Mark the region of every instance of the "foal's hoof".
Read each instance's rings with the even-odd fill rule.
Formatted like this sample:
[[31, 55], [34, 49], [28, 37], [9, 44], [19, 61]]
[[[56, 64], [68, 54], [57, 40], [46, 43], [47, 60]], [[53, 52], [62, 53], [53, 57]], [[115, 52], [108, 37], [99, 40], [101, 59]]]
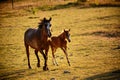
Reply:
[[56, 66], [59, 66], [57, 63]]
[[49, 70], [47, 66], [44, 66], [43, 69], [45, 71]]
[[70, 63], [69, 64], [68, 62], [69, 66], [71, 66]]

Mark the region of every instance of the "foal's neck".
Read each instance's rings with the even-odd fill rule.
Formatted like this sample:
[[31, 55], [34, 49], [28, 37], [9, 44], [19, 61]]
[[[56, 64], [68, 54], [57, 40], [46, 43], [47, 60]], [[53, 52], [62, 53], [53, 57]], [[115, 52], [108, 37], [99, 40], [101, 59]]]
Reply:
[[65, 40], [65, 33], [64, 32], [62, 33], [57, 37], [60, 37], [61, 40]]

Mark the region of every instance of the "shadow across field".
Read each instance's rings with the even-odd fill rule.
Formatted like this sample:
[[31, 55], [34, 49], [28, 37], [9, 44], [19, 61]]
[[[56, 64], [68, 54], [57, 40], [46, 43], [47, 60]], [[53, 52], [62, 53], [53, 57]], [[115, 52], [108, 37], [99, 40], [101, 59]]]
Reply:
[[120, 70], [117, 70], [113, 71], [105, 73], [92, 76], [84, 79], [85, 80], [120, 80]]
[[81, 34], [79, 34], [83, 36], [92, 35], [99, 36], [103, 37], [114, 38], [120, 37], [120, 32], [118, 31], [108, 32], [110, 31], [94, 31], [96, 32], [88, 33], [90, 32]]
[[21, 78], [25, 76], [30, 76], [41, 72], [39, 71], [37, 72], [31, 69], [22, 69], [18, 70], [15, 70], [8, 72], [1, 73], [0, 71], [0, 80], [15, 80], [19, 78]]
[[117, 31], [113, 32], [102, 31], [99, 31], [91, 33], [93, 35], [106, 37], [110, 38], [119, 37], [120, 37], [120, 32]]
[[0, 80], [2, 80], [15, 79], [16, 77], [19, 78], [23, 76], [21, 75], [16, 75], [24, 72], [26, 71], [24, 70], [16, 70], [18, 71], [8, 72], [0, 73]]

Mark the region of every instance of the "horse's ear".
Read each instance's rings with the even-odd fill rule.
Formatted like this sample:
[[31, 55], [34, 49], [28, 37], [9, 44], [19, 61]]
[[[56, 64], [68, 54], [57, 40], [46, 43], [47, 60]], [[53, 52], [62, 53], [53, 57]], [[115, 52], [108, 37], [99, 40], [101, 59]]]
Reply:
[[44, 17], [43, 21], [45, 21], [47, 19]]
[[50, 17], [49, 20], [50, 21], [53, 19]]

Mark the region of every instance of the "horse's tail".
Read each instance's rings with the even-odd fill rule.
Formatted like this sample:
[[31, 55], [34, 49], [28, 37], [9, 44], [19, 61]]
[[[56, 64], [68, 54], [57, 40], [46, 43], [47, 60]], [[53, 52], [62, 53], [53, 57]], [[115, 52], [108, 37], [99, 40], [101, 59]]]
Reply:
[[26, 43], [26, 31], [24, 34], [24, 46], [28, 45]]

